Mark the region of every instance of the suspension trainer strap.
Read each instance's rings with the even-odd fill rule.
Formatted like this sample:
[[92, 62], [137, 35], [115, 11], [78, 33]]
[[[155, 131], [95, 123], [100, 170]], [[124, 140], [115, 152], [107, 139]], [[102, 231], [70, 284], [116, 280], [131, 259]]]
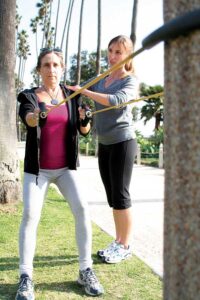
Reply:
[[119, 109], [127, 105], [142, 101], [150, 99], [148, 100], [151, 100], [153, 98], [158, 98], [164, 96], [164, 93], [162, 92], [154, 94], [153, 94], [146, 96], [144, 96], [140, 98], [131, 100], [127, 102], [126, 102], [113, 106], [106, 107], [106, 108], [95, 111], [90, 111], [90, 114], [88, 111], [88, 117], [91, 116], [95, 115], [99, 113], [100, 113], [114, 109]]
[[124, 64], [126, 63], [131, 59], [139, 54], [146, 49], [142, 48], [141, 48], [135, 52], [132, 53], [122, 61], [114, 65], [109, 69], [97, 77], [95, 78], [73, 93], [71, 95], [48, 110], [48, 112], [46, 112], [46, 116], [45, 116], [44, 112], [41, 116], [43, 118], [47, 116], [47, 114], [51, 112], [54, 109], [58, 107], [64, 103], [69, 101], [69, 100], [73, 98], [77, 95], [81, 93], [83, 90], [88, 88], [93, 85], [99, 81], [104, 78], [112, 72], [118, 69]]
[[94, 79], [73, 93], [68, 97], [62, 101], [58, 104], [51, 108], [46, 112], [41, 115], [42, 118], [46, 117], [48, 113], [62, 104], [69, 101], [71, 99], [82, 92], [83, 90], [88, 88], [107, 76], [112, 72], [120, 68], [124, 64], [134, 57], [135, 57], [144, 51], [153, 47], [157, 44], [162, 41], [167, 41], [171, 39], [175, 38], [181, 35], [185, 35], [189, 33], [189, 32], [193, 30], [200, 29], [200, 9], [193, 10], [195, 11], [188, 12], [181, 16], [176, 17], [176, 18], [171, 20], [147, 36], [142, 42], [142, 47], [135, 52], [131, 54], [121, 62], [113, 66], [105, 72]]

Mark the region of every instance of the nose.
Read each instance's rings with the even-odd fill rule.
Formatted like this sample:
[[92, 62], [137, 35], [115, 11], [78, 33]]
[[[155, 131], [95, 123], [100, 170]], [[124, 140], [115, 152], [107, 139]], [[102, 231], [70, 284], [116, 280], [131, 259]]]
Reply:
[[49, 70], [52, 74], [55, 70], [54, 66], [52, 65], [50, 65]]

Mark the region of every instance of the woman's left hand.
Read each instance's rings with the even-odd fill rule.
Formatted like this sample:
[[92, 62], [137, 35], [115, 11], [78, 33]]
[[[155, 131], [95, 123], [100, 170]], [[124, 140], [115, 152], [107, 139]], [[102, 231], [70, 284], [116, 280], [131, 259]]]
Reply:
[[79, 106], [78, 110], [79, 112], [79, 116], [80, 120], [84, 120], [86, 116], [86, 110], [80, 106]]

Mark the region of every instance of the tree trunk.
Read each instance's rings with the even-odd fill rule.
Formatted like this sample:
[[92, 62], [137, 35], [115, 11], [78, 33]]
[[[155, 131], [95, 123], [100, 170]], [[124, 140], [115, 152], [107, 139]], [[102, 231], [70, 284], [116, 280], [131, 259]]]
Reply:
[[98, 0], [98, 24], [97, 41], [97, 50], [96, 67], [96, 74], [99, 75], [101, 70], [101, 0]]
[[135, 46], [136, 40], [136, 26], [137, 12], [138, 4], [138, 0], [134, 0], [133, 8], [132, 17], [131, 29], [131, 33], [130, 37], [132, 41], [134, 46]]
[[[200, 294], [199, 282], [200, 274], [200, 165], [200, 86], [199, 82], [200, 76], [200, 31], [194, 31], [189, 34], [181, 36], [165, 43], [165, 112], [164, 116], [165, 120], [165, 167], [166, 171], [165, 182], [165, 207], [164, 234], [165, 238], [164, 247], [164, 300], [200, 300]], [[194, 1], [182, 0], [181, 4], [173, 0], [164, 0], [164, 14], [165, 22], [194, 9], [199, 7], [199, 1]]]
[[66, 41], [65, 52], [65, 65], [64, 80], [64, 84], [66, 81], [67, 73], [67, 69], [68, 53], [68, 48], [69, 34], [71, 22], [72, 11], [73, 11], [74, 0], [71, 0], [71, 3], [69, 15], [69, 19], [67, 29]]
[[77, 69], [76, 84], [78, 85], [80, 84], [81, 76], [81, 49], [82, 33], [82, 26], [83, 14], [84, 0], [82, 0], [81, 7], [80, 15], [79, 32], [78, 50], [77, 57]]
[[54, 49], [56, 46], [56, 41], [58, 26], [59, 15], [60, 7], [60, 0], [58, 0], [57, 12], [56, 17], [55, 33], [54, 42]]
[[67, 25], [69, 21], [69, 17], [70, 13], [73, 0], [70, 0], [68, 5], [67, 14], [66, 19], [65, 17], [65, 22], [63, 30], [62, 37], [61, 41], [60, 48], [63, 49], [64, 40], [66, 31], [67, 31]]
[[0, 131], [0, 203], [11, 203], [19, 200], [21, 195], [20, 190], [21, 185], [19, 175], [19, 162], [16, 155], [17, 151], [16, 117], [16, 108], [15, 85], [15, 78], [14, 74], [15, 64], [15, 24], [16, 0], [1, 0], [0, 3], [0, 44], [1, 44], [0, 51], [0, 118], [1, 122]]

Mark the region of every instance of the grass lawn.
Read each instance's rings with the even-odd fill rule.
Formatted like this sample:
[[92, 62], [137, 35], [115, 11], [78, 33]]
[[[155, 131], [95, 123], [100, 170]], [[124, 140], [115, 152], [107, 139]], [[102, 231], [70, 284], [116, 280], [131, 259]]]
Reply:
[[[50, 188], [46, 200], [39, 227], [36, 254], [34, 262], [34, 271], [35, 293], [36, 299], [41, 300], [63, 300], [94, 299], [85, 295], [83, 288], [77, 285], [76, 281], [78, 274], [78, 257], [75, 240], [74, 229], [74, 221], [69, 207], [60, 195], [52, 188]], [[97, 275], [105, 290], [105, 294], [97, 299], [106, 299], [113, 300], [117, 299], [130, 300], [155, 300], [162, 299], [162, 281], [140, 260], [134, 256], [128, 260], [116, 265], [103, 264], [96, 255], [97, 250], [107, 245], [113, 239], [93, 223], [93, 254], [94, 268]], [[18, 277], [18, 234], [22, 213], [22, 203], [14, 206], [0, 205], [0, 300], [14, 300], [17, 287]]]

